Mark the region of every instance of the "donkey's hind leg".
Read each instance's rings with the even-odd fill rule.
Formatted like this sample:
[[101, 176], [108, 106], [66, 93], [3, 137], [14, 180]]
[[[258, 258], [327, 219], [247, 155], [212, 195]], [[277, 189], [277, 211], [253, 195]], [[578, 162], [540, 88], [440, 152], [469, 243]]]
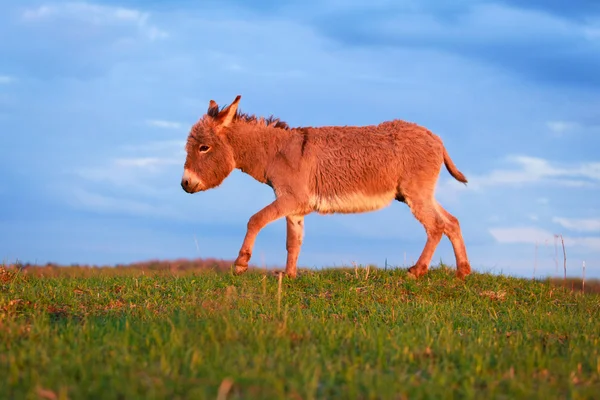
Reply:
[[456, 217], [455, 217], [438, 204], [438, 208], [445, 218], [445, 230], [444, 232], [451, 242], [452, 244], [456, 259], [457, 275], [459, 278], [463, 278], [471, 273], [471, 269], [467, 254], [466, 249], [459, 222]]
[[405, 193], [405, 200], [416, 219], [422, 223], [425, 229], [427, 236], [427, 240], [424, 248], [420, 256], [415, 265], [409, 268], [409, 273], [416, 277], [424, 275], [428, 270], [432, 258], [436, 248], [440, 241], [445, 230], [445, 220], [437, 207], [437, 205], [431, 193], [423, 193], [413, 197]]

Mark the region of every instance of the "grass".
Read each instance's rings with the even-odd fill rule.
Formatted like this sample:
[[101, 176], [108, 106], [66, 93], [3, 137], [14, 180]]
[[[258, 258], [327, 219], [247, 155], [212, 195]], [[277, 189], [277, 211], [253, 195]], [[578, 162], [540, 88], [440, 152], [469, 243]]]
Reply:
[[600, 295], [578, 293], [551, 283], [475, 273], [462, 282], [454, 278], [454, 270], [438, 267], [420, 280], [409, 279], [405, 270], [357, 269], [335, 269], [304, 273], [295, 281], [283, 279], [279, 298], [277, 279], [255, 270], [242, 276], [211, 270], [172, 272], [121, 268], [117, 270], [64, 267], [47, 270], [41, 268], [25, 273], [0, 268], [0, 399], [131, 399], [135, 398], [202, 399], [312, 399], [353, 398], [368, 399], [437, 398], [534, 399], [593, 399], [600, 393]]

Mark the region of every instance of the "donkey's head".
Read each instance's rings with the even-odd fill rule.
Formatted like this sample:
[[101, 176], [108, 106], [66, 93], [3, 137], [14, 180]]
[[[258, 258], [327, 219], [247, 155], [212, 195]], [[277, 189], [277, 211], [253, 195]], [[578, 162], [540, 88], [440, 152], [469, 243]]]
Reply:
[[235, 169], [235, 163], [233, 151], [226, 138], [225, 132], [232, 123], [238, 107], [241, 96], [237, 95], [232, 104], [220, 111], [216, 102], [211, 99], [207, 112], [192, 128], [188, 137], [186, 147], [187, 156], [184, 166], [184, 171], [181, 183], [182, 189], [189, 193], [194, 193], [216, 187]]

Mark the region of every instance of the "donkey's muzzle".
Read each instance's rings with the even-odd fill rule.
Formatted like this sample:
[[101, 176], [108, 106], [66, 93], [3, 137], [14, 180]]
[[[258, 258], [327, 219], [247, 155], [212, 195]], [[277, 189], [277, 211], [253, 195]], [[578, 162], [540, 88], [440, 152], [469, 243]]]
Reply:
[[183, 190], [188, 193], [194, 193], [198, 192], [201, 188], [202, 184], [201, 180], [192, 173], [185, 171], [181, 181], [181, 185]]
[[195, 193], [199, 191], [200, 187], [200, 186], [197, 182], [193, 182], [188, 179], [182, 179], [181, 185], [184, 191], [188, 193]]
[[181, 182], [181, 185], [184, 191], [190, 193], [190, 182], [189, 180], [184, 178]]

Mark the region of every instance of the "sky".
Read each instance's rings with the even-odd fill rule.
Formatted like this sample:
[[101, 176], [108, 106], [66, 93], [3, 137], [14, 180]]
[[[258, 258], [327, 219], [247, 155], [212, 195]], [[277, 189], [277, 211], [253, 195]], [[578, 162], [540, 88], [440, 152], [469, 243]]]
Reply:
[[[568, 275], [589, 277], [600, 277], [600, 17], [600, 3], [595, 0], [405, 0], [313, 0], [105, 1], [101, 2], [1, 1], [0, 11], [0, 260], [11, 262], [111, 265], [145, 260], [208, 257], [235, 259], [250, 216], [273, 200], [272, 189], [235, 170], [220, 187], [190, 196], [179, 187], [185, 158], [184, 144], [191, 126], [206, 112], [210, 98], [225, 105], [241, 94], [240, 110], [266, 116], [273, 114], [292, 126], [371, 125], [396, 118], [416, 122], [440, 136], [457, 167], [470, 179], [467, 186], [458, 183], [442, 168], [436, 196], [440, 203], [460, 220], [471, 264], [475, 271], [530, 277], [563, 276], [563, 253], [555, 235], [564, 236]], [[381, 211], [349, 215], [308, 215], [299, 265], [315, 268], [356, 264], [408, 266], [417, 259], [425, 243], [425, 232], [404, 204], [396, 202]], [[251, 263], [278, 267], [285, 264], [285, 220], [278, 220], [259, 233]], [[444, 236], [432, 262], [455, 265], [451, 244]]]

